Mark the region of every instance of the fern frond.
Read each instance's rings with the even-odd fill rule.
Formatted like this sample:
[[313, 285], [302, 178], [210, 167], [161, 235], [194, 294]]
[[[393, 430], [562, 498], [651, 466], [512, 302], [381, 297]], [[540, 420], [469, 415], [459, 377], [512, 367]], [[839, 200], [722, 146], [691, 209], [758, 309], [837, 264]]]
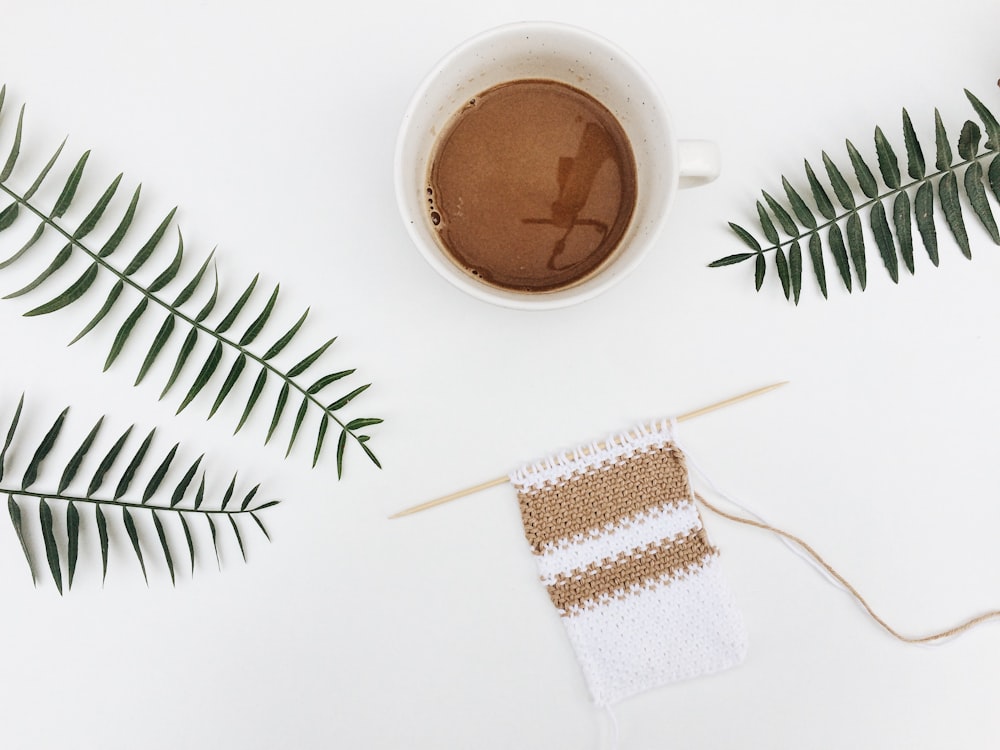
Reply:
[[[807, 242], [813, 270], [824, 298], [828, 296], [824, 254], [832, 256], [847, 292], [852, 291], [854, 278], [862, 291], [867, 285], [868, 263], [862, 217], [866, 219], [882, 264], [893, 282], [899, 282], [900, 260], [910, 275], [915, 272], [914, 237], [918, 237], [933, 265], [939, 265], [938, 230], [935, 221], [935, 203], [964, 257], [972, 258], [966, 206], [994, 243], [1000, 245], [1000, 233], [992, 201], [1000, 202], [1000, 123], [990, 110], [969, 91], [964, 91], [982, 125], [966, 120], [956, 142], [957, 158], [940, 112], [934, 110], [934, 172], [928, 174], [923, 151], [906, 108], [902, 110], [902, 132], [909, 183], [903, 180], [899, 156], [881, 127], [875, 127], [874, 138], [877, 166], [875, 170], [854, 143], [846, 140], [846, 151], [858, 188], [852, 188], [838, 165], [826, 152], [822, 153], [826, 182], [804, 161], [807, 191], [800, 191], [784, 175], [780, 178], [789, 209], [765, 190], [755, 205], [763, 241], [743, 226], [730, 221], [731, 230], [753, 251], [729, 255], [709, 263], [710, 267], [733, 265], [754, 259], [754, 283], [759, 292], [766, 274], [768, 256], [773, 254], [773, 263], [785, 297], [798, 305], [801, 280], [801, 246]], [[830, 198], [831, 191], [842, 208], [837, 210]], [[811, 196], [815, 208], [809, 205], [803, 195]]]
[[[208, 526], [218, 555], [218, 535], [213, 520], [228, 520], [221, 529], [231, 530], [245, 560], [246, 549], [239, 525], [251, 522], [270, 539], [260, 513], [278, 502], [254, 503], [259, 485], [249, 490], [238, 507], [227, 508], [237, 488], [235, 475], [221, 501], [205, 503], [205, 475], [203, 471], [193, 500], [190, 490], [204, 457], [197, 458], [173, 485], [169, 480], [171, 467], [181, 448], [176, 443], [157, 464], [140, 490], [135, 489], [135, 480], [149, 461], [155, 430], [148, 433], [123, 469], [111, 495], [103, 498], [96, 496], [125, 449], [133, 428], [126, 429], [100, 461], [87, 483], [76, 480], [102, 429], [103, 417], [93, 427], [63, 467], [56, 491], [39, 491], [35, 486], [63, 431], [68, 409], [61, 412], [35, 449], [17, 481], [4, 472], [9, 447], [18, 443], [17, 434], [24, 401], [22, 397], [11, 419], [0, 455], [0, 496], [6, 496], [11, 525], [26, 560], [35, 585], [43, 560], [58, 591], [71, 590], [80, 557], [81, 544], [90, 545], [86, 532], [93, 518], [102, 564], [102, 582], [106, 577], [110, 545], [118, 528], [113, 519], [120, 514], [121, 524], [144, 578], [148, 581], [147, 556], [163, 560], [171, 579], [175, 583], [175, 551], [168, 541], [178, 526], [183, 533], [193, 575], [198, 554], [197, 536], [191, 532], [195, 523]], [[144, 543], [141, 527], [152, 523], [159, 544]]]
[[[294, 445], [301, 429], [312, 419], [317, 426], [311, 452], [314, 465], [320, 457], [326, 433], [332, 426], [361, 450], [377, 467], [379, 463], [366, 443], [367, 437], [327, 404], [304, 378], [336, 339], [332, 338], [310, 354], [283, 361], [305, 321], [308, 310], [283, 335], [268, 335], [268, 327], [279, 302], [279, 285], [265, 299], [258, 288], [259, 277], [255, 276], [224, 315], [214, 319], [220, 291], [213, 250], [193, 275], [185, 275], [186, 255], [183, 235], [178, 227], [172, 252], [167, 250], [177, 209], [169, 210], [148, 237], [136, 240], [130, 258], [124, 253], [135, 237], [134, 223], [142, 189], [136, 186], [123, 213], [114, 220], [113, 202], [122, 185], [121, 173], [106, 187], [74, 230], [64, 222], [70, 208], [79, 202], [87, 181], [85, 174], [92, 155], [87, 150], [71, 167], [53, 204], [47, 208], [34, 200], [41, 186], [54, 178], [66, 141], [60, 145], [25, 192], [18, 192], [10, 182], [18, 176], [25, 116], [22, 106], [11, 145], [0, 172], [0, 233], [21, 223], [39, 222], [32, 238], [0, 263], [0, 269], [30, 260], [43, 235], [60, 236], [60, 250], [38, 269], [30, 282], [5, 296], [10, 299], [50, 290], [24, 314], [32, 318], [75, 307], [83, 299], [100, 298], [99, 288], [108, 288], [98, 310], [70, 343], [75, 343], [99, 326], [112, 326], [119, 300], [126, 299], [132, 308], [117, 323], [117, 331], [105, 359], [105, 370], [117, 364], [121, 355], [136, 344], [144, 319], [156, 315], [159, 321], [154, 338], [143, 345], [145, 352], [134, 381], [137, 386], [147, 380], [158, 361], [172, 359], [168, 377], [159, 394], [163, 399], [179, 380], [183, 387], [178, 413], [197, 400], [205, 400], [209, 419], [228, 401], [244, 398], [236, 431], [242, 430], [258, 403], [272, 399], [274, 412], [265, 442], [272, 436], [289, 397], [298, 403], [295, 420], [289, 428], [288, 451]], [[85, 267], [68, 286], [52, 290], [61, 269], [74, 259], [87, 261]], [[207, 358], [196, 367], [185, 368], [199, 339], [212, 341]], [[196, 306], [194, 300], [206, 286], [210, 268], [214, 286], [208, 298]], [[89, 238], [106, 226], [110, 233], [102, 246], [90, 244]], [[347, 397], [362, 390], [346, 386]], [[338, 368], [338, 373], [354, 374], [355, 369]], [[338, 457], [338, 476], [342, 471], [342, 452]], [[267, 349], [259, 343], [273, 341]]]

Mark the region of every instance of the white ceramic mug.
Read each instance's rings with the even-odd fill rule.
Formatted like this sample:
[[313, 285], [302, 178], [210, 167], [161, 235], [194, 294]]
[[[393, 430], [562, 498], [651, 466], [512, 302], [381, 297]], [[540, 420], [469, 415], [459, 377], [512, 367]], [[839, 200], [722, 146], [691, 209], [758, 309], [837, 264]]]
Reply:
[[[405, 114], [397, 142], [394, 167], [397, 200], [408, 232], [427, 261], [448, 281], [477, 298], [508, 307], [523, 309], [548, 309], [562, 307], [592, 298], [621, 280], [637, 266], [658, 235], [678, 187], [706, 184], [719, 175], [719, 153], [713, 142], [676, 139], [667, 109], [651, 78], [630, 56], [604, 38], [573, 26], [542, 21], [503, 25], [475, 36], [451, 51], [436, 65], [417, 90]], [[442, 249], [426, 208], [428, 178], [435, 142], [453, 116], [470, 99], [498, 84], [519, 79], [549, 79], [568, 84], [596, 98], [617, 118], [632, 145], [637, 171], [637, 195], [631, 221], [616, 250], [598, 271], [578, 284], [549, 292], [517, 292], [491, 286], [467, 273]]]

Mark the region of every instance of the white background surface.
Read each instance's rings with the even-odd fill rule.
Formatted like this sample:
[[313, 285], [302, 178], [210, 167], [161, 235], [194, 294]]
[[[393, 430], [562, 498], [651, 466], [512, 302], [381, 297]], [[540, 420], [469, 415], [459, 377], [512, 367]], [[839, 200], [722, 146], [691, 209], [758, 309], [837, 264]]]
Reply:
[[[717, 481], [773, 521], [808, 538], [901, 630], [920, 634], [1000, 604], [1000, 506], [995, 471], [1000, 251], [969, 218], [974, 261], [964, 260], [940, 220], [941, 266], [934, 270], [918, 245], [916, 275], [891, 284], [870, 244], [868, 292], [848, 296], [831, 275], [831, 300], [823, 302], [810, 276], [797, 309], [785, 303], [774, 277], [755, 295], [749, 266], [710, 271], [707, 262], [740, 249], [725, 221], [752, 224], [759, 188], [780, 194], [782, 173], [802, 184], [801, 160], [827, 150], [846, 168], [845, 136], [875, 161], [871, 133], [878, 123], [902, 153], [899, 108], [907, 106], [930, 159], [935, 105], [954, 136], [972, 112], [961, 91], [967, 86], [998, 112], [998, 5], [990, 0], [858, 2], [567, 3], [511, 0], [490, 7], [428, 0], [419, 3], [185, 2], [16, 3], [4, 8], [0, 68], [9, 90], [0, 136], [5, 154], [19, 102], [28, 101], [24, 164], [39, 165], [69, 132], [65, 170], [83, 149], [94, 149], [76, 210], [83, 211], [120, 169], [129, 188], [142, 181], [145, 204], [136, 220], [149, 230], [176, 203], [192, 269], [216, 243], [224, 307], [257, 271], [266, 290], [281, 282], [280, 321], [313, 307], [302, 346], [339, 334], [327, 361], [373, 383], [351, 416], [384, 416], [371, 444], [386, 466], [381, 473], [353, 454], [338, 484], [331, 449], [314, 471], [305, 440], [285, 461], [281, 445], [261, 446], [266, 414], [231, 438], [243, 401], [236, 397], [207, 423], [208, 394], [174, 419], [179, 393], [157, 402], [165, 365], [137, 389], [131, 386], [144, 347], [132, 345], [108, 374], [100, 374], [112, 328], [65, 348], [97, 300], [42, 320], [19, 317], [47, 296], [1, 302], [0, 420], [8, 420], [21, 391], [28, 392], [22, 437], [37, 441], [64, 405], [73, 406], [58, 454], [63, 462], [101, 413], [112, 432], [158, 426], [157, 453], [179, 440], [187, 462], [203, 452], [218, 492], [234, 470], [283, 503], [268, 514], [273, 543], [248, 534], [248, 566], [224, 545], [222, 573], [207, 565], [172, 586], [148, 536], [149, 588], [119, 532], [104, 589], [93, 527], [87, 528], [74, 590], [61, 598], [46, 575], [33, 590], [12, 529], [0, 521], [0, 746], [7, 748], [598, 748], [606, 739], [605, 719], [591, 704], [561, 624], [538, 582], [509, 486], [406, 520], [386, 521], [400, 507], [505, 473], [519, 463], [647, 418], [681, 412], [772, 381], [791, 379], [785, 390], [685, 425], [686, 445]], [[561, 20], [599, 31], [631, 52], [661, 85], [682, 136], [717, 140], [724, 156], [724, 175], [710, 187], [680, 194], [666, 232], [638, 273], [598, 299], [568, 310], [535, 314], [493, 308], [451, 289], [412, 250], [395, 209], [390, 166], [396, 129], [411, 92], [438, 57], [468, 36], [496, 24], [529, 18]], [[649, 692], [618, 707], [621, 748], [930, 748], [991, 746], [998, 732], [1000, 630], [990, 625], [942, 648], [908, 647], [893, 641], [774, 539], [709, 516], [708, 525], [751, 633], [749, 660], [734, 671]], [[41, 268], [27, 260], [0, 274], [0, 292], [9, 293]]]

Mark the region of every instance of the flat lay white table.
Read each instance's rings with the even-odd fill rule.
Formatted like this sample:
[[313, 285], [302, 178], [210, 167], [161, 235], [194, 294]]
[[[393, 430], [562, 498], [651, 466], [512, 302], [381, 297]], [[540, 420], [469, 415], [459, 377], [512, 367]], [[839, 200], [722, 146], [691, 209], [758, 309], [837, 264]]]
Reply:
[[[60, 596], [44, 568], [34, 588], [7, 514], [0, 523], [0, 748], [296, 748], [601, 748], [612, 742], [608, 717], [593, 705], [561, 623], [538, 580], [511, 487], [503, 485], [420, 514], [389, 521], [395, 510], [510, 472], [521, 464], [653, 418], [675, 415], [775, 381], [790, 381], [780, 390], [685, 423], [679, 433], [691, 456], [717, 484], [775, 524], [808, 539], [896, 628], [912, 635], [941, 629], [1000, 604], [1000, 495], [997, 488], [1000, 249], [966, 211], [973, 260], [966, 260], [939, 218], [940, 268], [916, 247], [916, 272], [891, 283], [869, 238], [868, 289], [848, 295], [832, 274], [828, 301], [807, 272], [798, 307], [786, 302], [772, 268], [757, 294], [750, 264], [710, 270], [709, 261], [745, 249], [726, 222], [755, 227], [760, 190], [782, 196], [782, 174], [807, 191], [801, 160], [820, 165], [823, 150], [847, 168], [846, 138], [875, 163], [873, 132], [878, 124], [902, 154], [901, 108], [906, 107], [932, 163], [936, 107], [954, 140], [971, 111], [964, 87], [1000, 112], [999, 6], [991, 0], [617, 2], [358, 3], [283, 2], [68, 3], [43, 0], [4, 8], [0, 64], [7, 100], [0, 118], [0, 154], [7, 154], [20, 103], [26, 103], [22, 159], [39, 167], [68, 133], [64, 172], [84, 150], [92, 150], [78, 199], [92, 203], [120, 170], [129, 191], [141, 182], [144, 203], [135, 220], [148, 231], [176, 204], [190, 273], [215, 247], [222, 310], [258, 272], [262, 289], [282, 288], [275, 315], [291, 322], [309, 306], [308, 341], [339, 337], [326, 356], [334, 367], [357, 368], [352, 384], [372, 383], [351, 414], [385, 419], [370, 430], [381, 471], [351, 447], [338, 482], [332, 439], [314, 469], [310, 442], [263, 445], [265, 414], [234, 436], [243, 401], [226, 402], [211, 421], [208, 391], [177, 416], [178, 393], [158, 401], [167, 364], [133, 387], [145, 347], [131, 346], [102, 374], [114, 326], [67, 347], [94, 307], [23, 318], [45, 295], [1, 301], [0, 439], [23, 392], [21, 461], [67, 405], [66, 437], [53, 454], [64, 461], [101, 414], [111, 432], [156, 430], [156, 453], [179, 441], [184, 461], [197, 458], [222, 489], [234, 471], [280, 505], [266, 511], [269, 536], [246, 534], [246, 565], [230, 537], [223, 541], [221, 570], [203, 559], [193, 575], [179, 562], [176, 586], [146, 535], [148, 586], [120, 529], [103, 586], [95, 530], [86, 526], [73, 588]], [[717, 182], [678, 194], [664, 230], [636, 272], [593, 300], [559, 310], [511, 311], [473, 298], [443, 281], [416, 251], [398, 214], [393, 187], [394, 141], [409, 98], [436, 61], [460, 42], [492, 26], [522, 20], [562, 21], [600, 34], [628, 51], [659, 85], [679, 136], [717, 142], [723, 163]], [[620, 748], [951, 748], [992, 747], [999, 727], [1000, 628], [990, 624], [936, 648], [899, 644], [771, 535], [709, 515], [704, 520], [750, 634], [747, 660], [731, 671], [655, 689], [615, 706]], [[0, 270], [0, 295], [15, 290], [45, 264]], [[16, 250], [0, 234], [0, 258]]]

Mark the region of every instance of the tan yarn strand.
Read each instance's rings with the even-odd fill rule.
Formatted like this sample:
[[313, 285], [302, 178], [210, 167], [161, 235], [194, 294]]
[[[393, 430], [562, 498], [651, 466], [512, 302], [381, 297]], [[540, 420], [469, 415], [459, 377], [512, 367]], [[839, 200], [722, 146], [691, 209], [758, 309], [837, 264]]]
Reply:
[[944, 631], [920, 637], [905, 636], [894, 629], [874, 611], [861, 594], [835, 569], [822, 558], [808, 543], [796, 536], [763, 522], [728, 513], [708, 502], [701, 494], [695, 493], [695, 497], [705, 508], [718, 515], [731, 521], [771, 532], [799, 546], [821, 566], [857, 600], [872, 619], [891, 635], [900, 641], [911, 644], [929, 643], [959, 635], [987, 621], [1000, 618], [1000, 610], [993, 610], [972, 618], [957, 626]]

